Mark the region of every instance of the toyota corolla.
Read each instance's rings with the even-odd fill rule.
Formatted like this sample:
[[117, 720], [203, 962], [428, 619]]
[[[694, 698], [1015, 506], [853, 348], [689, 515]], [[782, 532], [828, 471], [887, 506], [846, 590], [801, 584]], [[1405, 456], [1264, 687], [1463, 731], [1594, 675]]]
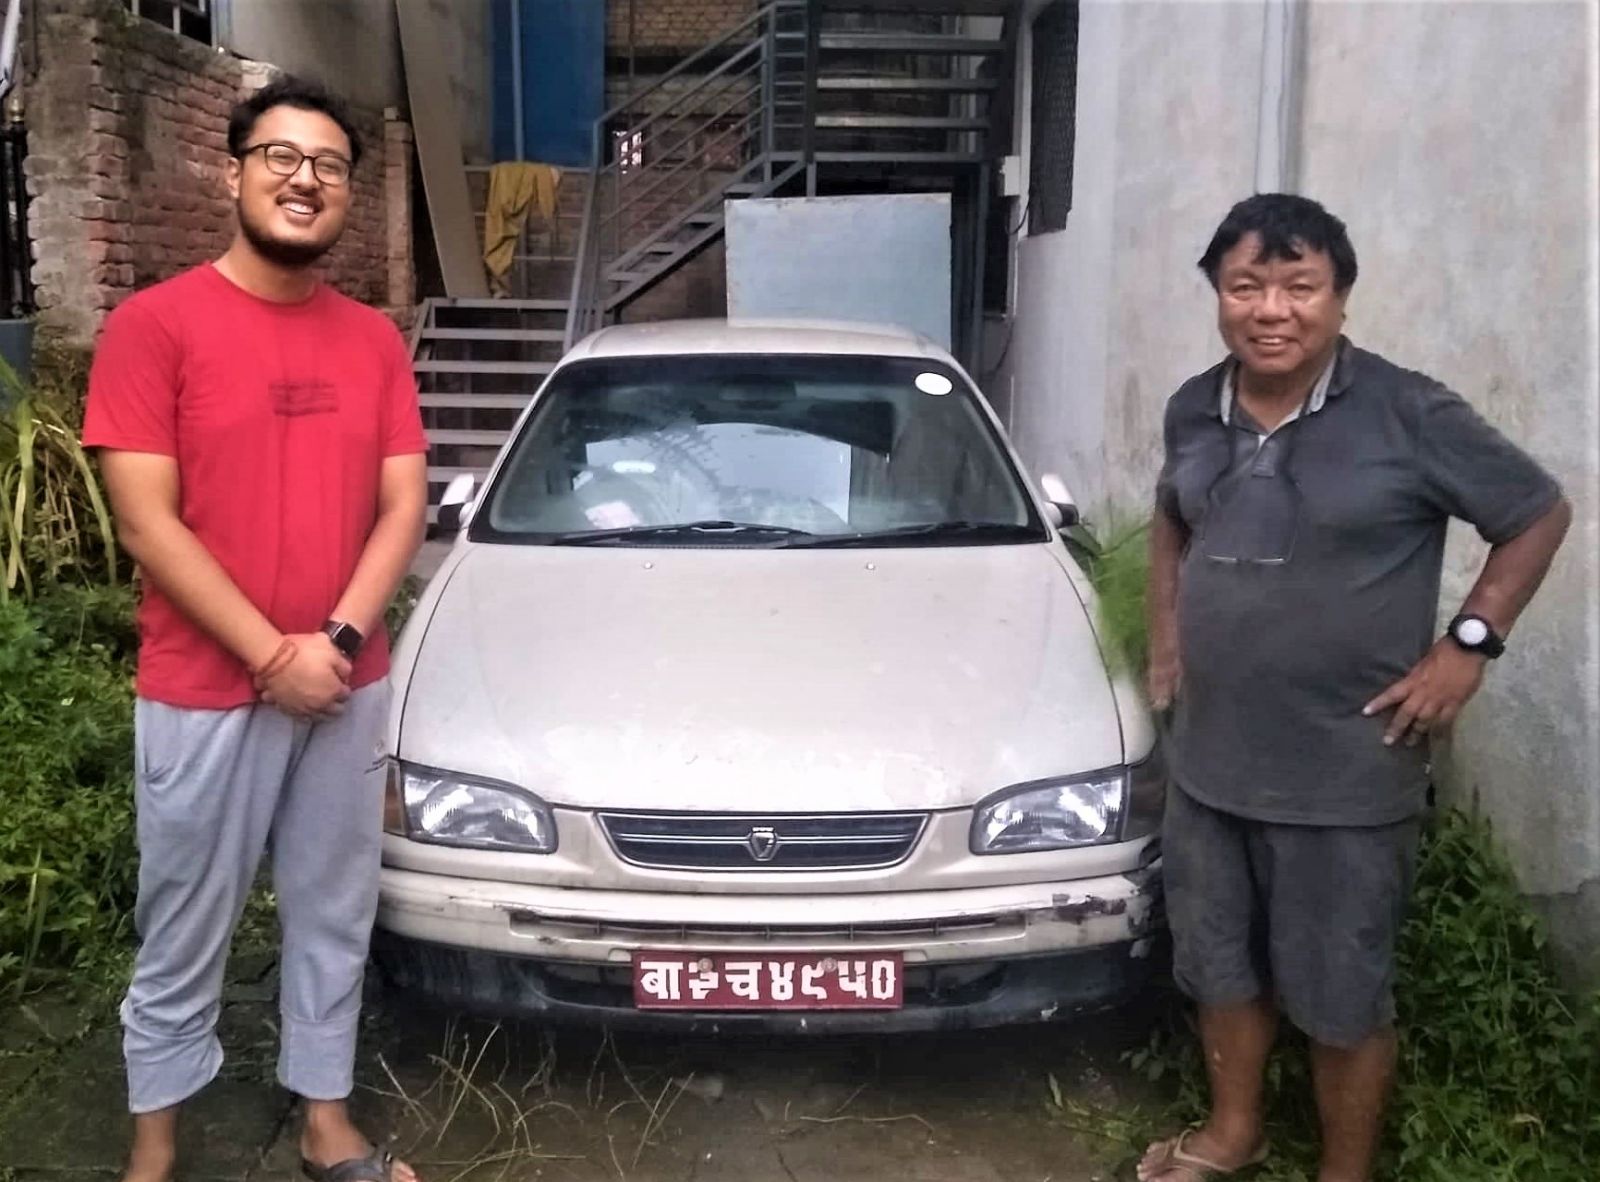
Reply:
[[1030, 481], [975, 385], [943, 349], [899, 331], [809, 324], [690, 322], [605, 329], [570, 351], [531, 402], [480, 489], [461, 477], [444, 496], [439, 526], [457, 537], [397, 646], [377, 961], [390, 981], [466, 1007], [617, 1026], [807, 1031], [929, 1029], [1049, 1020], [1123, 999], [1147, 975], [1160, 927], [1158, 826], [1166, 780], [1148, 710], [1097, 642], [1091, 588], [1062, 533], [1077, 513], [1058, 479]]

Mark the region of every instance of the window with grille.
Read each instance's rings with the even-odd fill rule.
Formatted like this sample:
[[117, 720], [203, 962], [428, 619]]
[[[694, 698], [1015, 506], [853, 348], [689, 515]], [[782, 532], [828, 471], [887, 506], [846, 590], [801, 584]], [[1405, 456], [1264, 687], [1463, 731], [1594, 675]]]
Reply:
[[1078, 0], [1054, 0], [1037, 16], [1032, 29], [1029, 230], [1030, 234], [1064, 230], [1072, 201], [1077, 67]]
[[216, 44], [215, 11], [218, 0], [124, 0], [126, 7], [135, 15], [161, 25], [180, 35], [209, 46]]

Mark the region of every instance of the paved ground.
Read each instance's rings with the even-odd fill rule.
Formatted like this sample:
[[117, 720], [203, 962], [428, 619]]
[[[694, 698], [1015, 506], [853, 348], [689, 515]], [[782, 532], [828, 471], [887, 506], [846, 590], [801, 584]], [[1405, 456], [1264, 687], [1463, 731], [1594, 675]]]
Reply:
[[[1071, 1111], [1081, 1102], [1104, 1114], [1130, 1110], [1142, 1097], [1118, 1056], [1143, 1040], [1149, 1014], [1126, 1012], [1067, 1025], [995, 1033], [824, 1041], [625, 1039], [453, 1018], [374, 988], [369, 1002], [357, 1103], [367, 1126], [392, 1137], [429, 1182], [901, 1182], [1099, 1182], [1113, 1178], [1127, 1147], [1106, 1138], [1100, 1117], [1070, 1116], [1052, 1103], [1052, 1084]], [[114, 1179], [126, 1132], [117, 1028], [110, 1005], [85, 1008], [44, 996], [0, 1011], [0, 1181]], [[192, 1106], [185, 1126], [186, 1182], [288, 1179], [296, 1176], [295, 1125], [291, 1101], [272, 1081], [277, 1027], [271, 959], [242, 957], [231, 974], [222, 1027], [229, 1058], [220, 1079]]]

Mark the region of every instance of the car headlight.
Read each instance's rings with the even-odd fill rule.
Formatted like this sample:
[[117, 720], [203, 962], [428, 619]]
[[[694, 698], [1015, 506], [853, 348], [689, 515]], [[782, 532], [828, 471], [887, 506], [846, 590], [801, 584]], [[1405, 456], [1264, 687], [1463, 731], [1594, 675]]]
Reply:
[[1127, 796], [1128, 769], [1119, 767], [1071, 777], [1019, 785], [981, 803], [976, 809], [969, 844], [974, 855], [1046, 851], [1119, 841], [1122, 817]]
[[512, 785], [391, 760], [389, 783], [389, 799], [385, 812], [386, 828], [418, 841], [455, 846], [542, 853], [554, 852], [557, 846], [557, 830], [551, 808], [531, 793]]

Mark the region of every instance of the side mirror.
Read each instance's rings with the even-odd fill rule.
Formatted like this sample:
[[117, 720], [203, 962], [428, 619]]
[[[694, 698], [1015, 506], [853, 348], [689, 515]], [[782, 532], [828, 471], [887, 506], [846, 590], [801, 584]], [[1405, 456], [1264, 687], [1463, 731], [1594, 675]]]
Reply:
[[1059, 475], [1047, 474], [1041, 477], [1040, 484], [1047, 502], [1048, 513], [1054, 525], [1059, 529], [1069, 528], [1079, 523], [1081, 515], [1065, 483]]
[[466, 524], [476, 485], [475, 478], [470, 474], [462, 473], [453, 478], [446, 487], [437, 510], [435, 524], [428, 532], [430, 538], [456, 534]]

